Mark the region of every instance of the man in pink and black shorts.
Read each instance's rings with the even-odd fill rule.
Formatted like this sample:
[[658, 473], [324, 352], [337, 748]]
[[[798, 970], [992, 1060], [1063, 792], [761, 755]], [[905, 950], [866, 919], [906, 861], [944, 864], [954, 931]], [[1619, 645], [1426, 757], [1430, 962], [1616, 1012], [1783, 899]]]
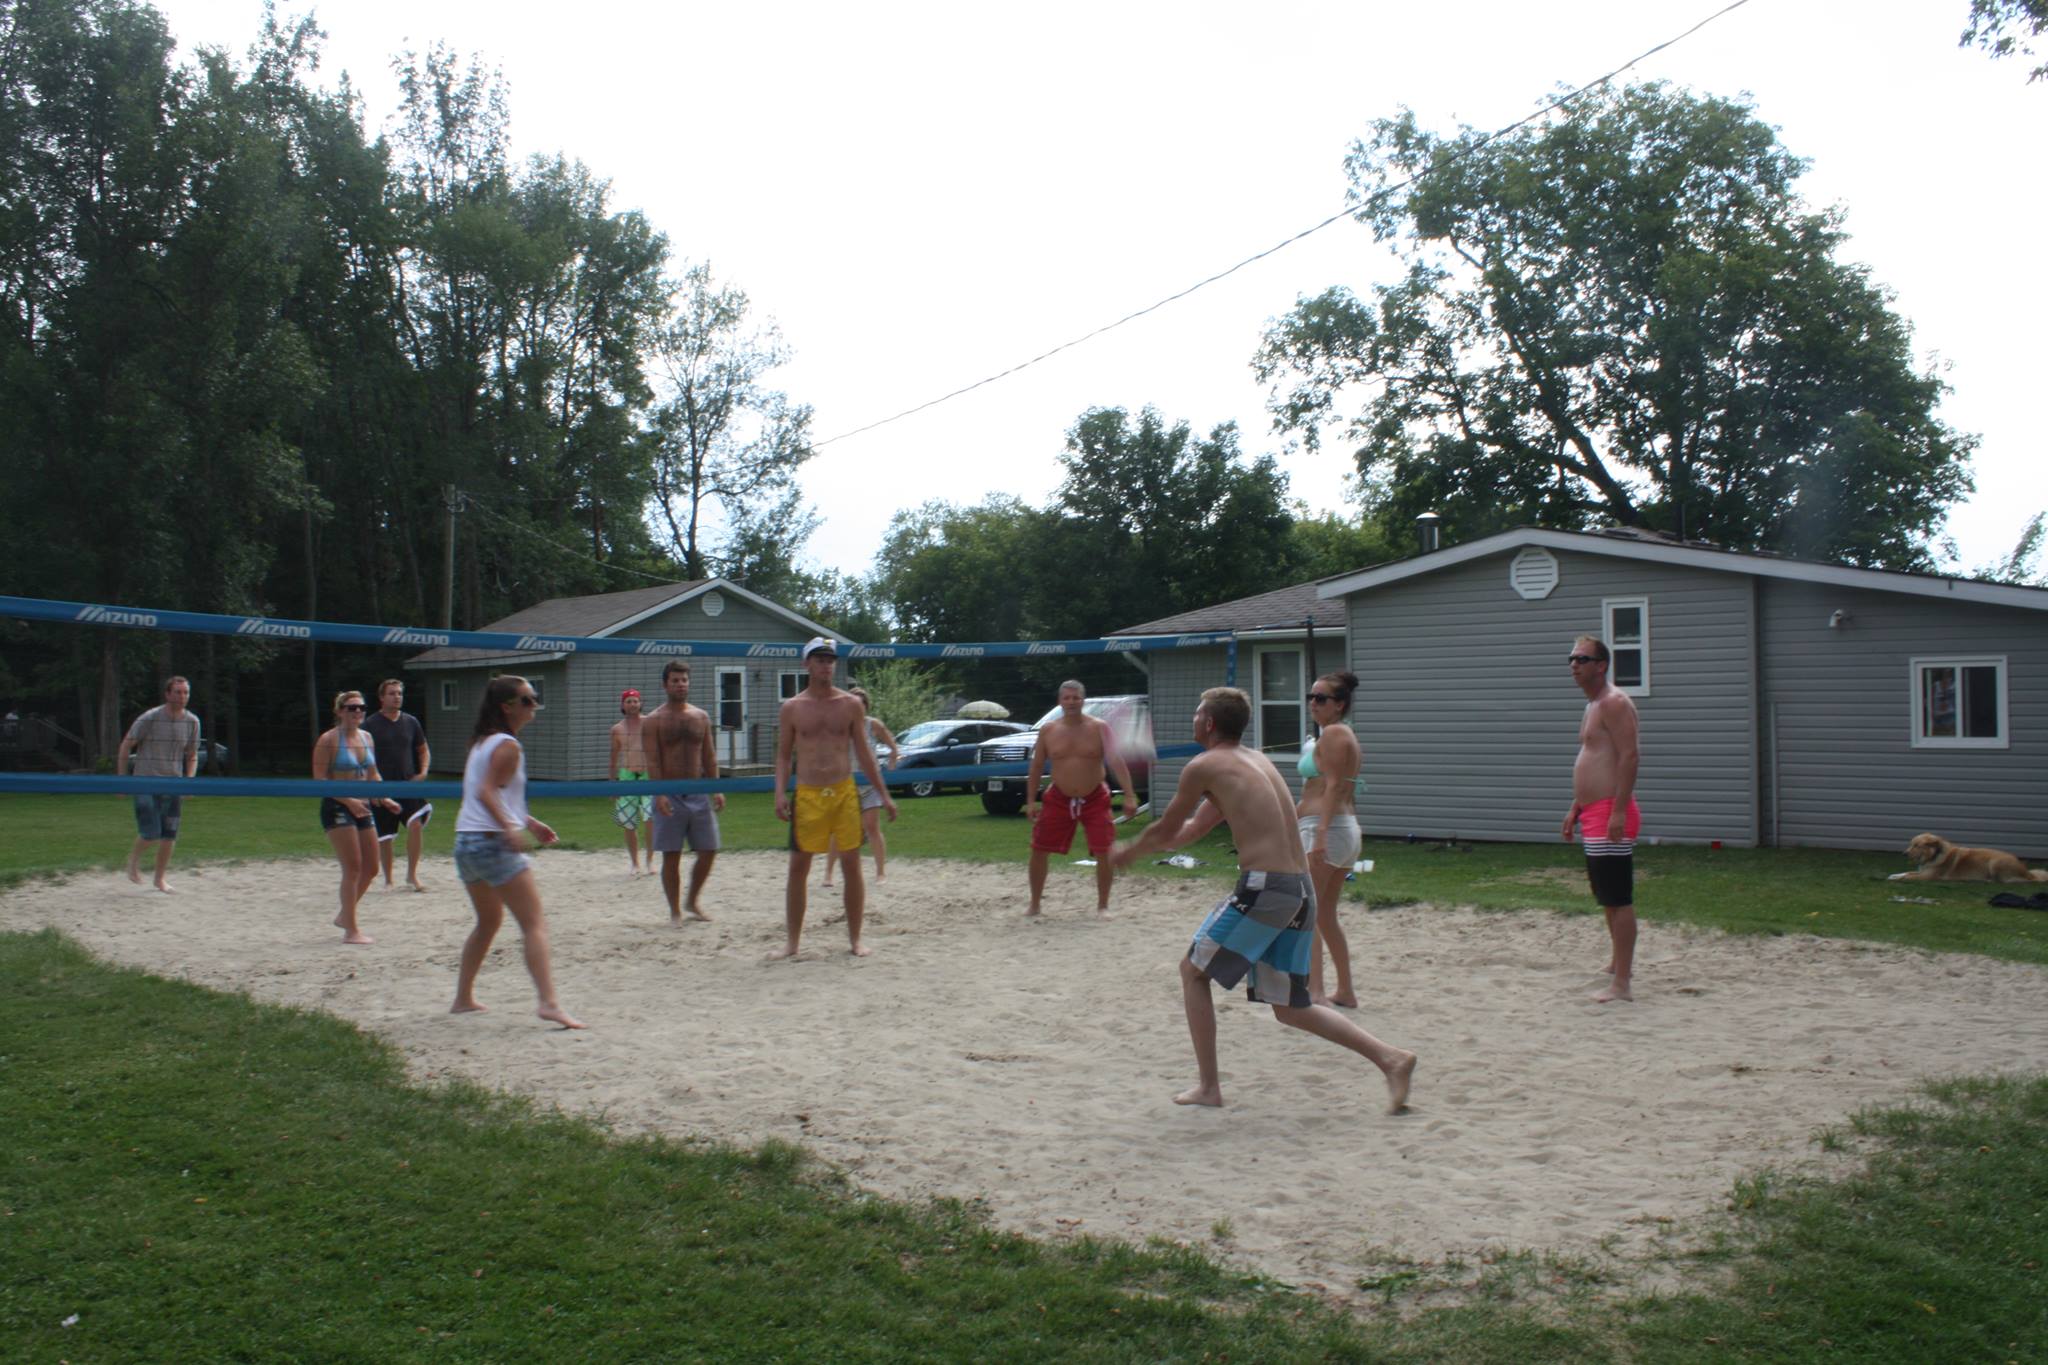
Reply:
[[1606, 986], [1592, 998], [1600, 1004], [1632, 1000], [1632, 966], [1638, 927], [1633, 908], [1633, 853], [1642, 818], [1632, 794], [1639, 766], [1638, 715], [1631, 699], [1608, 680], [1611, 655], [1607, 645], [1598, 638], [1583, 636], [1574, 642], [1568, 661], [1573, 679], [1588, 699], [1580, 729], [1580, 748], [1574, 766], [1574, 799], [1560, 832], [1569, 842], [1576, 826], [1584, 849], [1591, 889], [1605, 916], [1612, 946]]

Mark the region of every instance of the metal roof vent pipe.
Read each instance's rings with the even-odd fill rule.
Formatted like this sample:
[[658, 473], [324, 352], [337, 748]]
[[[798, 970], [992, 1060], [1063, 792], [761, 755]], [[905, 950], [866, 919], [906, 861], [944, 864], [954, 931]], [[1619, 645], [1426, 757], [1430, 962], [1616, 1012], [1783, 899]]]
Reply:
[[1415, 517], [1420, 551], [1424, 554], [1436, 552], [1441, 547], [1441, 516], [1433, 512], [1425, 512]]

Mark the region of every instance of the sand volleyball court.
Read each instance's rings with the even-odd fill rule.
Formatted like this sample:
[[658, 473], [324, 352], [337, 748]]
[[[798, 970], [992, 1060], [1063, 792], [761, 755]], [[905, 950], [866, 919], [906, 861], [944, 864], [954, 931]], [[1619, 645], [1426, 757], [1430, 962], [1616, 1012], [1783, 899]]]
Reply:
[[1594, 1007], [1586, 998], [1606, 943], [1598, 917], [1405, 910], [1349, 914], [1365, 1027], [1421, 1055], [1410, 1114], [1389, 1117], [1379, 1073], [1336, 1047], [1286, 1028], [1236, 994], [1221, 1006], [1224, 1110], [1177, 1108], [1169, 1098], [1194, 1080], [1175, 962], [1219, 882], [1124, 879], [1113, 920], [1095, 921], [1090, 880], [1055, 869], [1043, 920], [1024, 919], [1024, 868], [900, 861], [870, 897], [869, 959], [850, 959], [835, 897], [815, 892], [803, 958], [764, 964], [781, 931], [782, 856], [724, 854], [706, 898], [716, 921], [672, 929], [652, 879], [627, 879], [619, 853], [548, 852], [538, 860], [562, 1002], [590, 1025], [576, 1034], [540, 1024], [509, 920], [478, 987], [490, 1014], [449, 1016], [457, 951], [472, 917], [446, 858], [429, 859], [430, 894], [371, 892], [360, 913], [375, 946], [346, 949], [330, 924], [336, 871], [330, 858], [181, 869], [167, 898], [105, 873], [26, 885], [0, 896], [0, 929], [57, 928], [107, 960], [274, 1002], [326, 1010], [395, 1043], [420, 1078], [465, 1077], [634, 1130], [751, 1144], [772, 1137], [798, 1142], [866, 1187], [891, 1195], [981, 1198], [1001, 1225], [1045, 1236], [1160, 1237], [1211, 1246], [1271, 1275], [1343, 1291], [1390, 1248], [1423, 1260], [1490, 1247], [1589, 1250], [1614, 1233], [1626, 1249], [1721, 1203], [1733, 1179], [1762, 1165], [1808, 1159], [1813, 1131], [1869, 1104], [1906, 1102], [1921, 1077], [2037, 1069], [2048, 1052], [2048, 973], [2031, 966], [1803, 938], [1741, 938], [1646, 925], [1633, 1006]]

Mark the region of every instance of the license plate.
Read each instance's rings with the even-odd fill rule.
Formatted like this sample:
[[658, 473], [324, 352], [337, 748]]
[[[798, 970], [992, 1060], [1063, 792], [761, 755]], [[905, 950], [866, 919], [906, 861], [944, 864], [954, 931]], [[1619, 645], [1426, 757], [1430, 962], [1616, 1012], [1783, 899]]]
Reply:
[[990, 793], [1001, 793], [1004, 789], [1004, 783], [1000, 780], [992, 780], [987, 783], [986, 790]]

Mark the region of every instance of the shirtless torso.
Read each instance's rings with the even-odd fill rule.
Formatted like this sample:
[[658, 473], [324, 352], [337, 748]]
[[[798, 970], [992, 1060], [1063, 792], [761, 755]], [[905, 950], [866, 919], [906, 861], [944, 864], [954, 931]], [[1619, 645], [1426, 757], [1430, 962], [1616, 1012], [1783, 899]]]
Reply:
[[[848, 778], [852, 772], [855, 748], [865, 751], [866, 715], [857, 697], [830, 684], [821, 689], [811, 685], [781, 704], [780, 731], [787, 745], [795, 784], [817, 787], [831, 786]], [[783, 763], [778, 762], [778, 802], [783, 797]]]
[[1235, 745], [1209, 749], [1188, 763], [1181, 775], [1179, 792], [1192, 791], [1208, 803], [1230, 828], [1241, 871], [1306, 872], [1308, 866], [1295, 822], [1295, 801], [1278, 769], [1261, 753]]
[[[1052, 785], [1067, 796], [1086, 796], [1105, 781], [1105, 760], [1110, 736], [1109, 727], [1101, 720], [1082, 714], [1062, 716], [1038, 732], [1035, 758], [1042, 758]], [[1035, 798], [1038, 793], [1036, 782], [1027, 787], [1028, 795]]]
[[685, 701], [671, 700], [642, 720], [639, 737], [649, 778], [656, 780], [711, 778], [718, 776], [709, 714]]
[[616, 723], [611, 730], [612, 753], [610, 767], [614, 776], [621, 771], [645, 774], [647, 767], [642, 738], [644, 720], [637, 712]]
[[1579, 734], [1580, 746], [1573, 770], [1573, 794], [1575, 803], [1582, 806], [1620, 795], [1623, 805], [1632, 793], [1633, 773], [1626, 792], [1621, 787], [1623, 748], [1632, 761], [1635, 747], [1636, 713], [1632, 699], [1610, 686], [1586, 705]]

